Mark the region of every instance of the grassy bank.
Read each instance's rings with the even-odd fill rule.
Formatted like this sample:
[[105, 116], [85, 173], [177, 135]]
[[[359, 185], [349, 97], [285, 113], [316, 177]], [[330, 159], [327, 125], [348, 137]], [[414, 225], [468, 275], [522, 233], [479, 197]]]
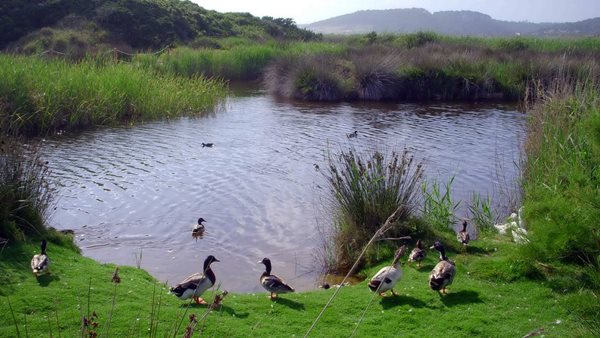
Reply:
[[570, 292], [577, 293], [584, 289], [592, 290], [592, 297], [581, 297], [580, 302], [572, 307], [572, 311], [579, 314], [582, 320], [587, 322], [596, 335], [600, 333], [600, 306], [597, 300], [600, 295], [600, 231], [598, 227], [600, 216], [600, 100], [597, 86], [592, 83], [571, 84], [563, 82], [541, 100], [531, 111], [531, 118], [526, 147], [527, 157], [524, 173], [524, 205], [530, 243], [522, 249], [520, 255], [528, 258], [527, 274], [542, 276], [559, 292]]
[[[396, 288], [401, 296], [380, 298], [369, 291], [365, 282], [342, 289], [316, 326], [311, 336], [347, 337], [351, 335], [358, 322], [357, 336], [431, 336], [441, 332], [446, 336], [522, 336], [542, 328], [547, 335], [577, 336], [580, 328], [563, 305], [571, 301], [572, 295], [555, 293], [544, 283], [517, 278], [509, 266], [501, 263], [515, 247], [503, 239], [494, 238], [475, 242], [469, 255], [448, 254], [457, 262], [458, 273], [447, 297], [441, 297], [427, 286], [427, 276], [437, 258], [431, 251], [421, 269], [405, 267], [405, 275]], [[0, 336], [17, 336], [17, 330], [23, 336], [79, 336], [83, 318], [95, 311], [97, 315], [95, 332], [115, 336], [165, 336], [173, 333], [173, 327], [183, 320], [178, 336], [182, 335], [190, 313], [200, 318], [205, 312], [205, 307], [193, 306], [186, 311], [187, 303], [166, 294], [167, 290], [144, 271], [130, 267], [120, 267], [121, 284], [116, 285], [110, 281], [115, 266], [100, 264], [69, 249], [49, 243], [48, 253], [52, 260], [52, 274], [36, 281], [28, 266], [31, 255], [39, 250], [37, 244], [9, 245], [0, 253], [0, 266], [4, 272], [0, 286]], [[283, 295], [276, 303], [269, 301], [266, 294], [229, 294], [220, 309], [209, 314], [202, 332], [210, 336], [242, 337], [250, 335], [283, 337], [300, 336], [306, 332], [335, 289]], [[227, 276], [220, 275], [218, 265], [214, 267], [222, 289], [227, 289]], [[363, 272], [368, 276], [374, 273], [379, 265]], [[197, 267], [190, 267], [191, 272], [200, 269], [201, 261]], [[212, 299], [214, 292], [209, 292], [206, 299]], [[258, 283], [258, 278], [248, 283]]]
[[211, 41], [213, 45], [201, 48], [178, 47], [166, 53], [157, 54], [139, 54], [134, 57], [133, 62], [162, 73], [191, 77], [201, 75], [210, 77], [223, 78], [229, 80], [257, 80], [261, 79], [268, 64], [277, 59], [288, 57], [292, 55], [301, 55], [317, 53], [332, 53], [341, 52], [345, 47], [341, 44], [314, 42], [275, 42], [259, 43], [250, 40], [229, 38], [215, 41]]
[[221, 81], [208, 79], [198, 76], [183, 78], [167, 74], [161, 74], [125, 63], [90, 60], [74, 63], [58, 59], [50, 60], [34, 57], [0, 55], [0, 119], [2, 130], [20, 134], [34, 135], [63, 130], [78, 130], [100, 125], [109, 125], [117, 123], [142, 121], [160, 118], [169, 118], [185, 114], [194, 115], [202, 114], [213, 109], [226, 94], [225, 86]]

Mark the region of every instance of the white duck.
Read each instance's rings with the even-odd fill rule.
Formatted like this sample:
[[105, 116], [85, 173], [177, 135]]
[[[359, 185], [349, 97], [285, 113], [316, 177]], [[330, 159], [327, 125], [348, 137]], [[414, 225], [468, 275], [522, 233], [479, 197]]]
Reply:
[[270, 292], [270, 299], [273, 300], [277, 298], [277, 294], [282, 293], [287, 293], [296, 291], [292, 287], [285, 283], [282, 279], [275, 275], [271, 274], [271, 263], [270, 259], [265, 257], [260, 262], [259, 260], [258, 264], [264, 264], [266, 269], [260, 277], [260, 283], [266, 290]]
[[46, 240], [42, 240], [41, 245], [41, 250], [40, 254], [35, 254], [31, 261], [31, 267], [33, 274], [37, 277], [44, 274], [49, 272], [50, 259], [46, 254], [46, 248], [47, 244]]
[[216, 281], [216, 277], [210, 266], [214, 262], [220, 262], [214, 256], [210, 255], [204, 260], [203, 273], [194, 273], [175, 286], [170, 289], [170, 292], [174, 294], [179, 298], [183, 300], [193, 298], [197, 304], [206, 304], [208, 303], [199, 297], [208, 289], [214, 285]]
[[393, 295], [397, 295], [397, 293], [392, 289], [401, 278], [403, 274], [402, 270], [400, 266], [400, 259], [407, 247], [403, 245], [395, 252], [394, 259], [391, 265], [381, 268], [371, 279], [368, 284], [369, 289], [374, 292], [378, 292], [382, 297], [390, 289]]

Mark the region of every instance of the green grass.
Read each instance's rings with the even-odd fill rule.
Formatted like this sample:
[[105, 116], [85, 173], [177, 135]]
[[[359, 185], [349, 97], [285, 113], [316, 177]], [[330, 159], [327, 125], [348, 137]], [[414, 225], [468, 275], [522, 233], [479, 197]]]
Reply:
[[221, 48], [198, 48], [180, 47], [159, 55], [149, 54], [137, 54], [132, 61], [141, 65], [146, 68], [154, 69], [160, 72], [188, 77], [201, 75], [222, 78], [229, 80], [257, 80], [262, 77], [265, 69], [269, 63], [276, 59], [293, 55], [302, 55], [312, 53], [340, 53], [345, 49], [345, 45], [317, 42], [277, 42], [259, 43], [248, 40], [230, 38], [214, 41]]
[[226, 94], [226, 88], [221, 81], [208, 79], [198, 76], [187, 78], [166, 74], [161, 74], [130, 64], [110, 61], [86, 60], [75, 64], [64, 60], [47, 60], [35, 57], [12, 56], [3, 54], [0, 58], [0, 120], [4, 131], [10, 130], [17, 134], [35, 135], [62, 130], [72, 130], [83, 129], [101, 125], [110, 125], [124, 122], [128, 123], [163, 118], [170, 118], [181, 115], [197, 115], [213, 110]]
[[[448, 253], [457, 263], [458, 273], [447, 296], [442, 297], [428, 288], [427, 275], [438, 258], [431, 250], [421, 269], [404, 266], [404, 276], [396, 289], [401, 296], [380, 298], [369, 291], [365, 282], [341, 290], [316, 326], [311, 336], [346, 337], [351, 335], [365, 310], [364, 318], [356, 331], [357, 336], [406, 336], [423, 337], [441, 334], [450, 337], [470, 336], [519, 337], [543, 327], [548, 336], [576, 336], [585, 334], [564, 305], [579, 297], [590, 296], [584, 291], [563, 294], [555, 292], [544, 283], [512, 277], [518, 274], [505, 262], [515, 247], [502, 238], [472, 242], [469, 255]], [[100, 264], [69, 249], [49, 243], [48, 253], [52, 260], [51, 275], [36, 281], [29, 268], [29, 259], [39, 249], [35, 244], [9, 245], [0, 254], [0, 267], [4, 273], [0, 285], [0, 336], [16, 336], [15, 316], [20, 336], [56, 336], [73, 337], [79, 335], [82, 317], [96, 311], [97, 334], [106, 329], [116, 289], [115, 304], [110, 325], [110, 336], [166, 336], [183, 317], [178, 336], [182, 335], [190, 313], [202, 317], [206, 307], [193, 306], [186, 311], [187, 303], [167, 294], [167, 289], [142, 270], [131, 267], [120, 267], [121, 283], [115, 286], [111, 281], [114, 265]], [[208, 315], [203, 332], [209, 336], [231, 337], [262, 336], [287, 337], [304, 335], [335, 289], [283, 294], [277, 302], [268, 301], [266, 292], [254, 294], [228, 294], [221, 309]], [[362, 272], [369, 277], [382, 266], [375, 266]], [[216, 278], [227, 290], [227, 275]], [[190, 267], [190, 272], [196, 271], [200, 265], [198, 261], [198, 267]], [[212, 299], [214, 292], [208, 292], [207, 299]]]
[[530, 230], [531, 245], [527, 254], [549, 265], [569, 263], [588, 270], [586, 278], [581, 281], [583, 285], [600, 290], [600, 281], [597, 274], [600, 269], [600, 234], [597, 223], [600, 218], [600, 138], [600, 113], [597, 86], [591, 83], [585, 84], [581, 83], [572, 89], [567, 85], [544, 97], [538, 106], [531, 110], [531, 118], [526, 150], [528, 157], [525, 164], [524, 185], [525, 196], [524, 203], [525, 216]]

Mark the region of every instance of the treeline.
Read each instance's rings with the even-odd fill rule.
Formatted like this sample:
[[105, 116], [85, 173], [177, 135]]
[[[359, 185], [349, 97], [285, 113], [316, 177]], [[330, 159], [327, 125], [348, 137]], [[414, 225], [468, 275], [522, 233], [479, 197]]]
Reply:
[[[18, 41], [45, 28], [46, 32], [41, 37], [50, 35], [49, 28], [61, 31], [88, 32], [99, 42], [104, 42], [116, 45], [124, 44], [135, 49], [156, 49], [175, 43], [190, 43], [199, 38], [206, 37], [222, 37], [241, 36], [256, 39], [276, 38], [281, 39], [308, 40], [318, 39], [320, 35], [298, 28], [292, 19], [265, 17], [259, 18], [247, 13], [221, 13], [205, 9], [190, 1], [172, 0], [43, 0], [39, 1], [17, 0], [5, 0], [0, 3], [0, 48], [19, 47]], [[80, 37], [78, 42], [75, 34], [71, 34], [68, 39], [70, 43], [86, 42]]]

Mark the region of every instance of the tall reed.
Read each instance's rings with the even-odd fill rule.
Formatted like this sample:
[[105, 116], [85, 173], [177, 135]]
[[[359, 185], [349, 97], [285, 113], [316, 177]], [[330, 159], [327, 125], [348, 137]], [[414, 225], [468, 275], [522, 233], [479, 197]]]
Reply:
[[422, 215], [425, 221], [434, 228], [446, 232], [453, 231], [452, 226], [456, 220], [455, 213], [456, 210], [460, 204], [460, 201], [456, 202], [453, 201], [451, 187], [455, 178], [453, 175], [443, 186], [435, 179], [428, 181], [424, 181], [421, 188], [423, 203]]
[[28, 237], [39, 237], [46, 234], [45, 222], [52, 202], [52, 196], [48, 180], [48, 168], [46, 164], [41, 158], [36, 146], [32, 144], [25, 144], [20, 140], [0, 134], [0, 237], [12, 240], [23, 240]]
[[91, 59], [76, 63], [56, 59], [50, 60], [34, 57], [0, 55], [0, 119], [2, 129], [28, 135], [43, 134], [60, 130], [73, 130], [125, 122], [131, 122], [171, 117], [187, 114], [201, 114], [211, 110], [223, 99], [226, 93], [224, 85], [221, 81], [208, 79], [198, 76], [183, 78], [168, 74], [159, 74], [127, 63], [113, 62], [97, 62]]
[[392, 152], [386, 155], [381, 151], [375, 150], [363, 153], [352, 149], [334, 154], [329, 153], [327, 170], [323, 171], [333, 195], [333, 201], [334, 207], [337, 212], [335, 222], [336, 229], [334, 237], [336, 265], [338, 271], [345, 271], [352, 266], [363, 247], [389, 215], [398, 209], [395, 215], [398, 222], [394, 224], [392, 232], [400, 233], [403, 229], [401, 223], [413, 215], [417, 207], [418, 189], [424, 170], [422, 163], [418, 162], [407, 150], [400, 152]]
[[591, 82], [570, 83], [566, 80], [556, 84], [553, 91], [539, 94], [542, 101], [530, 111], [531, 117], [526, 145], [527, 161], [525, 165], [524, 182], [525, 199], [524, 203], [525, 217], [531, 231], [530, 238], [537, 259], [550, 262], [557, 261], [600, 267], [598, 259], [600, 252], [600, 232], [597, 226], [597, 221], [600, 217], [600, 172], [600, 100], [597, 84]]

